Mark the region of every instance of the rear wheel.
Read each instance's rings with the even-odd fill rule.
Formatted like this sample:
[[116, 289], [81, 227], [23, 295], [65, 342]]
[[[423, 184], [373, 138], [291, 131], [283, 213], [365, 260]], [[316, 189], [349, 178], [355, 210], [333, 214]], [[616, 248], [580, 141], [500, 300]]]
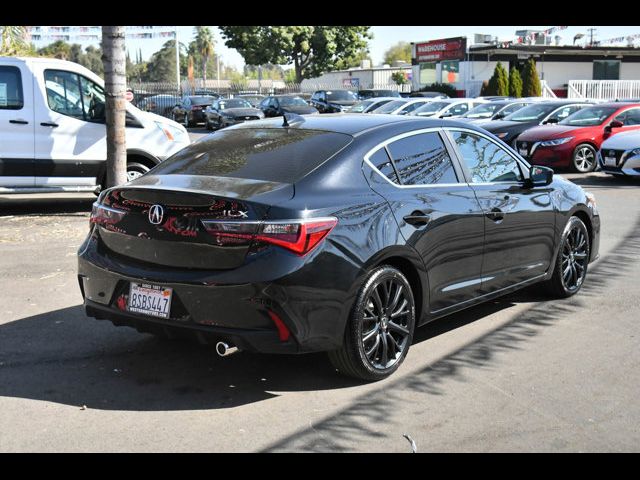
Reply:
[[411, 344], [415, 325], [415, 306], [413, 294], [409, 283], [404, 275], [394, 267], [386, 265], [377, 268], [370, 274], [359, 292], [348, 323], [342, 348], [329, 353], [329, 358], [336, 369], [342, 374], [364, 380], [374, 381], [384, 379], [396, 371], [404, 360]]
[[127, 180], [128, 182], [140, 177], [146, 173], [151, 169], [145, 165], [141, 163], [135, 162], [127, 162]]
[[546, 289], [553, 297], [560, 298], [570, 297], [579, 291], [586, 277], [590, 255], [590, 247], [588, 231], [584, 223], [578, 217], [572, 216], [567, 225], [563, 233], [560, 248], [555, 263], [553, 276], [545, 284]]
[[572, 165], [573, 170], [582, 173], [587, 173], [593, 171], [597, 165], [596, 156], [596, 151], [594, 147], [588, 144], [580, 144], [574, 149]]

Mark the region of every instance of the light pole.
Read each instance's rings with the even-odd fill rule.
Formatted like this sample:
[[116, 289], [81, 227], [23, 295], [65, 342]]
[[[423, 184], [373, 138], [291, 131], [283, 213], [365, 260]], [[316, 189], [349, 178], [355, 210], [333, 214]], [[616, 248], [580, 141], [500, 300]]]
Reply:
[[178, 30], [178, 26], [176, 26], [175, 29], [175, 37], [176, 59], [176, 76], [178, 92], [180, 92], [180, 64], [179, 51]]

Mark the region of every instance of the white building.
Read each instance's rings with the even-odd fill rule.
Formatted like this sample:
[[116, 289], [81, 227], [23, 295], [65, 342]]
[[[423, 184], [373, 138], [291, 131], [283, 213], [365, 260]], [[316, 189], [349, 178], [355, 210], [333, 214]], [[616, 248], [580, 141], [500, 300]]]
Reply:
[[[338, 88], [355, 89], [394, 89], [400, 91], [411, 91], [412, 69], [410, 65], [399, 67], [391, 67], [387, 66], [368, 68], [353, 68], [345, 70], [328, 72], [316, 78], [302, 80], [301, 89], [305, 91], [310, 91], [320, 89]], [[397, 72], [401, 72], [404, 76], [408, 83], [404, 85], [397, 85], [391, 76]]]

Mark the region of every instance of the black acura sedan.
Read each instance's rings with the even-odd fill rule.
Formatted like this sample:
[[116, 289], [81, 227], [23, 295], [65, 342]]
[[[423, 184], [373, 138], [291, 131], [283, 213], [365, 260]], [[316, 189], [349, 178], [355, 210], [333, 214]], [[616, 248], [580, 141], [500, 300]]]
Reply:
[[221, 356], [240, 350], [275, 353], [327, 352], [335, 367], [344, 374], [367, 380], [379, 380], [396, 371], [408, 353], [416, 326], [540, 281], [554, 297], [568, 297], [581, 290], [589, 264], [598, 255], [600, 223], [594, 196], [543, 167], [533, 167], [493, 136], [475, 126], [452, 121], [399, 116], [339, 114], [281, 118], [251, 122], [221, 130], [187, 147], [133, 182], [103, 191], [93, 207], [90, 233], [79, 249], [79, 280], [87, 315], [161, 335], [188, 335], [215, 346]]

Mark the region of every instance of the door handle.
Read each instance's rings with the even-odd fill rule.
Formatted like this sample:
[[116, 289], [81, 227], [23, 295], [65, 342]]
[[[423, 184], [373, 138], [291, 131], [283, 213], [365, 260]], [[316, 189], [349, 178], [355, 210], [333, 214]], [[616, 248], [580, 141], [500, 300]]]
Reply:
[[60, 126], [56, 123], [52, 122], [41, 122], [40, 124], [41, 126], [50, 127], [57, 127]]
[[13, 119], [8, 121], [10, 122], [8, 123], [16, 124], [20, 124], [25, 125], [29, 123], [28, 121], [20, 119]]
[[486, 215], [488, 218], [495, 222], [499, 222], [503, 220], [505, 214], [500, 208], [494, 207]]
[[427, 225], [431, 219], [431, 216], [419, 211], [415, 211], [410, 214], [403, 217], [403, 219], [406, 223], [417, 227]]

